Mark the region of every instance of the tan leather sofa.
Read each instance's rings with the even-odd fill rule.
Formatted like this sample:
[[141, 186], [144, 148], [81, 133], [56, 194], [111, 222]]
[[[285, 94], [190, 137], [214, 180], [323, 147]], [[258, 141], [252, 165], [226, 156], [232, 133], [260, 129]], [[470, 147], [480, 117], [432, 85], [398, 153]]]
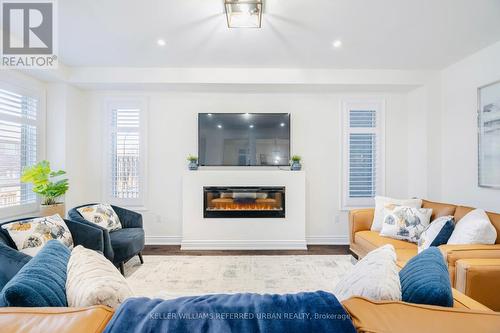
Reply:
[[[473, 332], [472, 328], [476, 328], [475, 332], [488, 333], [498, 332], [500, 325], [500, 313], [495, 313], [483, 305], [454, 290], [454, 308], [447, 308], [412, 304], [401, 302], [378, 302], [359, 297], [354, 297], [342, 302], [359, 332], [399, 333], [404, 332], [446, 332]], [[5, 333], [46, 333], [50, 332], [65, 333], [102, 333], [114, 313], [113, 309], [103, 306], [94, 306], [86, 308], [0, 308], [0, 332]]]
[[[456, 262], [456, 289], [470, 297], [482, 303], [494, 311], [500, 311], [500, 299], [499, 295], [500, 291], [500, 259], [462, 259], [457, 261]], [[493, 293], [498, 297], [491, 297]]]
[[413, 304], [401, 302], [387, 301], [374, 301], [359, 297], [353, 297], [343, 302], [344, 307], [350, 315], [356, 328], [359, 333], [420, 333], [425, 332], [429, 333], [433, 332], [446, 333], [468, 333], [472, 332], [491, 333], [498, 333], [500, 329], [500, 313], [491, 311], [484, 311], [480, 306], [478, 310], [474, 309], [456, 308], [448, 308]]
[[[417, 245], [412, 243], [380, 236], [378, 232], [370, 230], [373, 219], [374, 211], [373, 207], [368, 209], [359, 209], [350, 211], [349, 217], [350, 227], [350, 250], [360, 257], [364, 257], [368, 252], [386, 244], [393, 244], [397, 253], [399, 266], [403, 267], [408, 260], [417, 254]], [[500, 258], [500, 214], [496, 213], [488, 212], [488, 215], [497, 232], [496, 244], [492, 245], [443, 245], [439, 247], [447, 261], [452, 285], [455, 286], [455, 269], [456, 261], [462, 259], [485, 258]], [[422, 207], [433, 209], [431, 220], [441, 216], [454, 215], [456, 223], [466, 214], [475, 208], [433, 202], [424, 200]]]
[[85, 308], [57, 308], [53, 307], [49, 308], [10, 308], [8, 307], [0, 308], [0, 331], [4, 333], [96, 333], [103, 332], [107, 324], [110, 320], [114, 312], [111, 308], [104, 306], [93, 306]]

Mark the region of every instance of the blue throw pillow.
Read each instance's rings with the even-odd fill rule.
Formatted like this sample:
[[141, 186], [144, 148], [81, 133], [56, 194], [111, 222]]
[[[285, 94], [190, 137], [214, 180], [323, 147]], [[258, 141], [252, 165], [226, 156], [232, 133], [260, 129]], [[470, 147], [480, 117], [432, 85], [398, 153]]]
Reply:
[[433, 247], [437, 247], [444, 244], [447, 244], [448, 240], [451, 236], [454, 230], [455, 225], [454, 223], [454, 219], [449, 219], [444, 225], [440, 231], [432, 242], [430, 246]]
[[453, 306], [453, 298], [448, 269], [443, 257], [439, 249], [435, 247], [430, 247], [408, 261], [404, 268], [399, 272], [402, 292], [402, 300], [409, 303], [424, 304], [451, 307]]
[[65, 286], [67, 274], [67, 266], [70, 256], [70, 250], [63, 244], [56, 240], [51, 240], [23, 267], [19, 271], [5, 286], [0, 296], [0, 301], [4, 306], [19, 307], [66, 307], [67, 305]]
[[16, 250], [1, 242], [0, 243], [0, 290], [11, 280], [26, 263], [29, 262], [32, 257], [28, 255]]
[[418, 244], [418, 253], [419, 253], [428, 248], [433, 246], [436, 247], [446, 243], [451, 236], [453, 232], [454, 228], [454, 216], [443, 216], [437, 218], [430, 223], [421, 233], [419, 237]]

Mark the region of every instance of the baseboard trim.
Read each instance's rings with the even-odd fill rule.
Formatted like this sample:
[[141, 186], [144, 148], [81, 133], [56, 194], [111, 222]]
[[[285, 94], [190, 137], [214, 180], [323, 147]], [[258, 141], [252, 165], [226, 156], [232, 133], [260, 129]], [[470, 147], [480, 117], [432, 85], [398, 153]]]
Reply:
[[[257, 249], [276, 249], [271, 247], [275, 245], [279, 247], [279, 249], [285, 249], [286, 246], [291, 245], [295, 249], [302, 246], [303, 242], [299, 241], [262, 241], [258, 240], [246, 241], [216, 241], [218, 240], [210, 241], [188, 241], [182, 242], [182, 236], [145, 236], [146, 245], [182, 245], [190, 247], [196, 245], [196, 244], [212, 246], [219, 244], [224, 247], [230, 246], [235, 244], [242, 247], [237, 248], [240, 249], [253, 249], [252, 246], [256, 245]], [[306, 236], [306, 245], [349, 245], [349, 240], [348, 236]], [[269, 246], [269, 248], [262, 248], [264, 246]]]
[[182, 237], [180, 236], [146, 236], [145, 239], [145, 244], [148, 245], [180, 245], [181, 243]]
[[183, 240], [181, 243], [181, 250], [307, 250], [307, 246], [305, 240]]
[[349, 245], [349, 237], [347, 236], [337, 236], [331, 235], [333, 236], [306, 236], [306, 240], [308, 245]]

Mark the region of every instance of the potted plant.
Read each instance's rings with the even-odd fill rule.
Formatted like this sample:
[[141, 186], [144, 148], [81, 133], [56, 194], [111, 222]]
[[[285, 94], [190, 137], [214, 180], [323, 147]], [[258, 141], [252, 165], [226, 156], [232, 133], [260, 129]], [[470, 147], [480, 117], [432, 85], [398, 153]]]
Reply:
[[188, 155], [187, 159], [189, 162], [188, 166], [189, 170], [197, 170], [198, 168], [198, 159], [197, 157], [192, 155]]
[[24, 168], [21, 178], [21, 182], [28, 183], [34, 184], [33, 185], [32, 191], [42, 197], [40, 213], [44, 216], [58, 214], [63, 218], [65, 215], [65, 204], [58, 200], [68, 191], [68, 179], [56, 179], [67, 173], [63, 170], [55, 171], [51, 170], [49, 161], [44, 160], [32, 166]]
[[291, 164], [290, 169], [293, 171], [297, 171], [301, 170], [302, 164], [301, 166], [300, 160], [301, 162], [301, 156], [295, 155], [291, 157]]

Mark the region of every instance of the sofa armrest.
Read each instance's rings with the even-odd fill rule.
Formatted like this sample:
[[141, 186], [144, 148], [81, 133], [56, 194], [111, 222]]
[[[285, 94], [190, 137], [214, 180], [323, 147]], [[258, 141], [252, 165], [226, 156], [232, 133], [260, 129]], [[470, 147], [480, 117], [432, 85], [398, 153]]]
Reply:
[[500, 259], [461, 259], [456, 262], [456, 287], [459, 291], [472, 298], [484, 304], [495, 311], [500, 311], [500, 300], [496, 293], [492, 293], [493, 290], [500, 290]]
[[454, 267], [457, 260], [464, 259], [471, 259], [500, 258], [500, 244], [487, 245], [475, 244], [468, 245], [444, 245], [438, 246], [445, 260], [448, 264]]
[[87, 332], [98, 333], [103, 332], [106, 326], [113, 316], [114, 310], [106, 306], [99, 305], [85, 308], [60, 308], [56, 307], [48, 308], [22, 308], [10, 307], [0, 308], [0, 325], [2, 332], [14, 332], [18, 333], [39, 332], [78, 333], [89, 333]]
[[479, 244], [459, 245], [447, 245], [438, 246], [448, 266], [449, 273], [452, 286], [455, 286], [455, 269], [456, 261], [462, 259], [475, 259], [496, 258], [500, 258], [500, 244], [486, 245]]
[[458, 290], [454, 288], [452, 288], [453, 297], [454, 301], [453, 307], [456, 308], [461, 308], [473, 310], [478, 311], [491, 311], [491, 309], [475, 300], [469, 297]]
[[66, 224], [70, 230], [73, 240], [75, 246], [80, 245], [88, 249], [90, 249], [104, 253], [104, 242], [103, 231], [99, 228], [86, 224], [70, 220], [65, 219]]
[[358, 332], [411, 333], [430, 332], [430, 331], [444, 333], [469, 332], [476, 332], [489, 333], [498, 332], [498, 327], [500, 327], [500, 314], [489, 310], [483, 311], [479, 311], [461, 308], [451, 308], [435, 306], [415, 304], [393, 301], [374, 301], [360, 297], [353, 297], [342, 302], [343, 306], [350, 315]]
[[374, 213], [374, 208], [367, 208], [365, 209], [357, 209], [349, 211], [349, 216], [350, 242], [354, 244], [354, 237], [355, 233], [359, 231], [370, 230], [373, 221]]
[[112, 206], [113, 210], [115, 211], [119, 218], [123, 228], [143, 228], [143, 219], [141, 214], [127, 209], [116, 206]]

